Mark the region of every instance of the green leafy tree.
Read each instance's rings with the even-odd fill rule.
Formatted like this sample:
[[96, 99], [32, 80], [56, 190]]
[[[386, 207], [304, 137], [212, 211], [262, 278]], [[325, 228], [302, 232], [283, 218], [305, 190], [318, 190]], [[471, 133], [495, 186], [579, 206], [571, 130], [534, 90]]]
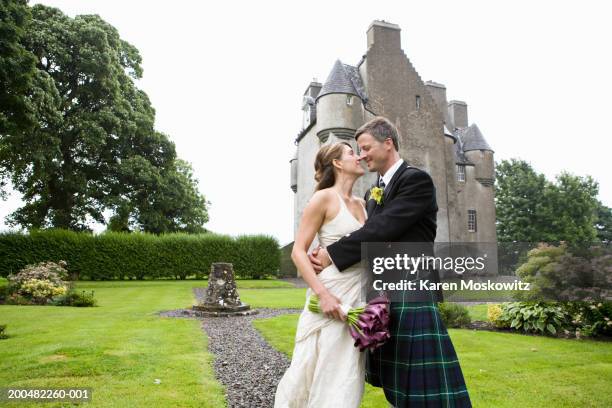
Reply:
[[544, 194], [546, 201], [550, 224], [546, 229], [551, 232], [551, 237], [556, 241], [585, 242], [594, 242], [598, 236], [595, 228], [597, 205], [598, 183], [589, 176], [581, 177], [564, 172], [557, 176], [555, 183], [549, 185]]
[[548, 221], [547, 208], [542, 193], [549, 184], [543, 175], [537, 174], [527, 162], [514, 159], [503, 161], [496, 165], [495, 195], [496, 205], [497, 229], [498, 240], [504, 242], [535, 242], [548, 240], [540, 234], [545, 230]]
[[[32, 88], [33, 77], [35, 76], [35, 57], [22, 45], [26, 27], [32, 17], [26, 0], [2, 0], [0, 4], [0, 139], [11, 133], [27, 131], [34, 125], [34, 113], [29, 98]], [[0, 198], [4, 198], [6, 184], [10, 177], [9, 171], [0, 165]]]
[[197, 180], [193, 177], [191, 165], [182, 160], [176, 160], [174, 167], [161, 171], [140, 158], [135, 158], [126, 162], [123, 167], [123, 174], [125, 182], [135, 187], [126, 194], [117, 197], [115, 201], [115, 215], [111, 218], [108, 229], [115, 231], [129, 231], [137, 229], [158, 234], [162, 233], [179, 231], [191, 233], [202, 233], [207, 231], [202, 225], [208, 221], [207, 206], [209, 204], [196, 188]]
[[34, 122], [33, 113], [28, 98], [31, 91], [32, 82], [35, 72], [35, 58], [24, 46], [23, 42], [27, 26], [31, 19], [31, 13], [26, 0], [3, 0], [0, 4], [0, 98], [0, 136], [17, 131], [27, 130], [33, 126]]
[[598, 184], [589, 176], [583, 177], [575, 176], [565, 172], [558, 176], [555, 183], [546, 180], [544, 175], [536, 173], [528, 163], [520, 160], [513, 159], [508, 161], [504, 160], [496, 166], [496, 211], [498, 240], [504, 242], [557, 242], [561, 241], [578, 242], [590, 242], [596, 239], [597, 232], [595, 228], [597, 205]]
[[595, 227], [597, 233], [597, 240], [599, 241], [608, 243], [612, 241], [612, 209], [606, 206], [598, 200], [597, 205]]
[[[116, 211], [110, 225], [114, 229], [123, 229], [132, 216], [137, 228], [154, 232], [181, 229], [198, 229], [207, 218], [206, 200], [197, 192], [196, 183], [181, 170], [186, 166], [177, 159], [174, 144], [163, 134], [154, 130], [155, 112], [146, 94], [134, 86], [134, 80], [142, 76], [141, 57], [136, 48], [120, 38], [117, 30], [96, 15], [84, 15], [70, 18], [55, 8], [37, 5], [31, 9], [32, 18], [24, 36], [25, 47], [35, 57], [37, 72], [33, 81], [32, 104], [35, 108], [36, 123], [31, 132], [12, 132], [0, 142], [0, 168], [6, 169], [16, 190], [22, 193], [25, 204], [7, 218], [10, 224], [30, 228], [56, 227], [77, 230], [88, 230], [92, 221], [105, 223], [104, 210], [109, 209]], [[149, 197], [161, 195], [171, 187], [163, 188], [177, 174], [183, 174], [182, 182], [192, 182], [189, 189], [173, 186], [175, 194], [184, 193], [187, 197], [172, 197], [182, 205], [169, 211], [170, 200], [165, 197], [149, 201]], [[156, 217], [160, 220], [155, 223], [148, 220]]]

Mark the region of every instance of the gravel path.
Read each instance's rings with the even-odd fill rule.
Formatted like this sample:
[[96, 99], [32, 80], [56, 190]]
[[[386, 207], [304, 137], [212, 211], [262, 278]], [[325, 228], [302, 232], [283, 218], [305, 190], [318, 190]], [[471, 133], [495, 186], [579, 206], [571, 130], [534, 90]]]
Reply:
[[[208, 336], [208, 350], [215, 355], [214, 367], [217, 379], [225, 386], [227, 403], [229, 408], [249, 408], [272, 407], [274, 403], [274, 396], [277, 384], [289, 365], [289, 359], [282, 353], [271, 347], [251, 324], [252, 320], [273, 317], [285, 314], [300, 313], [302, 309], [276, 309], [258, 308], [259, 314], [247, 316], [217, 317], [196, 317], [190, 309], [161, 312], [160, 316], [175, 317], [196, 318], [202, 322], [202, 328]], [[205, 288], [194, 288], [194, 292], [198, 300], [202, 299], [205, 293]]]
[[[269, 345], [252, 325], [253, 320], [288, 314], [300, 313], [302, 309], [279, 309], [257, 308], [258, 314], [243, 316], [219, 317], [199, 317], [190, 309], [183, 309], [159, 312], [159, 315], [164, 317], [193, 318], [200, 320], [202, 328], [208, 337], [208, 350], [215, 355], [214, 367], [217, 379], [225, 386], [227, 403], [229, 408], [258, 408], [272, 407], [274, 403], [274, 395], [278, 382], [288, 367], [290, 362], [286, 356]], [[205, 288], [193, 288], [197, 300], [202, 301], [205, 295]], [[304, 283], [300, 278], [285, 279], [297, 286]], [[472, 329], [486, 330], [490, 327], [481, 327], [482, 322], [474, 322]], [[465, 306], [487, 302], [460, 302]]]

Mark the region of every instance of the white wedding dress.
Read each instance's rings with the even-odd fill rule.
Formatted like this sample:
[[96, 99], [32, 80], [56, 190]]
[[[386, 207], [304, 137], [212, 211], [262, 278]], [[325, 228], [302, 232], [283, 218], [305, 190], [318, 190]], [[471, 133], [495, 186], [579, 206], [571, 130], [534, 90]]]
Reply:
[[[312, 291], [308, 289], [305, 307], [299, 318], [291, 364], [278, 384], [275, 399], [274, 408], [359, 408], [363, 393], [365, 378], [365, 356], [354, 344], [347, 323], [308, 311], [308, 301]], [[365, 302], [361, 302], [361, 265], [357, 264], [341, 272], [332, 264], [323, 270], [318, 276], [325, 287], [345, 305], [352, 307], [362, 306]], [[336, 217], [321, 227], [318, 233], [320, 246], [326, 247], [348, 234], [363, 226], [348, 209], [343, 199], [339, 195], [340, 209]]]

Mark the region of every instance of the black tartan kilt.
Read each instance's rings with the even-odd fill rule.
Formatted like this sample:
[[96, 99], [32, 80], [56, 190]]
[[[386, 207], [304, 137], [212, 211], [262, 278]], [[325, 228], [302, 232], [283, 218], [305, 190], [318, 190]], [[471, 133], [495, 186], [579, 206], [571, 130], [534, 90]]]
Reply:
[[398, 408], [433, 407], [472, 407], [459, 362], [453, 345], [441, 318], [436, 303], [399, 303], [391, 303], [390, 324], [391, 338], [380, 348], [366, 355], [366, 381], [375, 387], [382, 387], [389, 403]]

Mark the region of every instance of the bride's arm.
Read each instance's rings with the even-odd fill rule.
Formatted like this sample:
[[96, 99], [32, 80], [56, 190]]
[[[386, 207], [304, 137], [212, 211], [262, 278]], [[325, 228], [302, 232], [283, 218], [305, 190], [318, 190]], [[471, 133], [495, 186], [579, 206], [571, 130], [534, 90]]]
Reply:
[[340, 308], [340, 301], [328, 291], [326, 287], [319, 280], [308, 257], [307, 252], [321, 226], [325, 220], [326, 210], [329, 200], [329, 195], [322, 191], [317, 191], [313, 196], [304, 209], [292, 250], [291, 257], [295, 265], [303, 279], [317, 296], [319, 299], [320, 310], [325, 314], [338, 319], [343, 320], [344, 316]]

